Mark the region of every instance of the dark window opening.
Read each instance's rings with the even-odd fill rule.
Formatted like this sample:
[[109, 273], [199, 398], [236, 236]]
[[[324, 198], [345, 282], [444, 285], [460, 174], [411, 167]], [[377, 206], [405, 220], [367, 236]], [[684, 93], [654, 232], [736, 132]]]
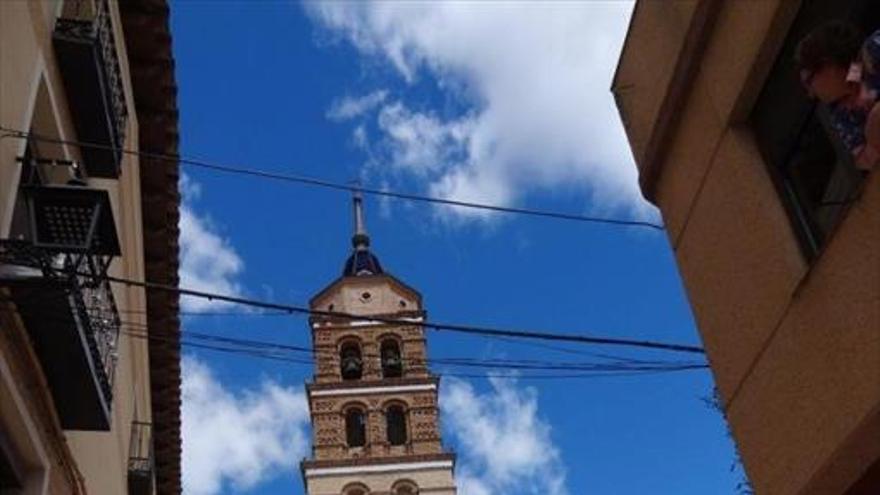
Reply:
[[361, 447], [365, 445], [366, 441], [366, 422], [364, 413], [361, 409], [353, 408], [347, 411], [345, 416], [346, 426], [346, 433], [347, 445], [350, 447]]
[[404, 445], [407, 441], [406, 420], [404, 410], [401, 406], [390, 406], [386, 412], [387, 432], [387, 440], [392, 445]]
[[394, 378], [401, 377], [403, 373], [403, 367], [399, 343], [392, 339], [388, 339], [382, 342], [380, 351], [381, 355], [383, 378]]
[[348, 487], [343, 490], [343, 495], [368, 495], [368, 490], [360, 484], [356, 484], [358, 485], [352, 487]]
[[406, 484], [408, 485], [403, 485], [398, 488], [395, 493], [395, 495], [417, 495], [417, 492], [415, 488], [410, 485]]
[[349, 342], [342, 345], [340, 352], [340, 362], [342, 378], [345, 380], [356, 380], [362, 377], [363, 368], [360, 348], [358, 344], [353, 342]]
[[834, 228], [856, 196], [862, 179], [862, 174], [856, 169], [851, 156], [830, 126], [827, 109], [809, 98], [803, 87], [794, 60], [795, 47], [805, 35], [821, 24], [833, 19], [849, 21], [859, 26], [866, 35], [880, 27], [880, 3], [870, 0], [856, 0], [845, 5], [831, 0], [805, 0], [786, 37], [754, 108], [751, 118], [758, 145], [791, 220], [804, 252], [808, 259], [813, 259], [821, 249]]

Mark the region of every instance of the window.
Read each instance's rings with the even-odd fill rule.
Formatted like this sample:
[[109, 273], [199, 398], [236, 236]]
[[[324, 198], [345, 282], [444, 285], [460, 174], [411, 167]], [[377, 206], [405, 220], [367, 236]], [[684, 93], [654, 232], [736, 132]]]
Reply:
[[810, 259], [815, 257], [857, 193], [862, 177], [855, 167], [849, 154], [830, 127], [826, 108], [810, 99], [803, 88], [794, 61], [794, 54], [798, 42], [816, 26], [833, 19], [841, 19], [856, 23], [868, 34], [880, 25], [880, 3], [869, 0], [857, 0], [844, 4], [831, 0], [804, 1], [785, 39], [751, 115], [751, 121], [758, 145], [785, 206], [806, 256]]
[[347, 342], [342, 344], [340, 351], [340, 357], [341, 375], [344, 380], [356, 380], [361, 378], [363, 370], [362, 363], [361, 352], [359, 344], [355, 342]]
[[363, 410], [357, 407], [351, 407], [345, 412], [346, 434], [347, 445], [350, 447], [361, 447], [365, 445], [366, 441], [366, 423], [365, 414]]
[[399, 405], [393, 405], [388, 408], [386, 412], [387, 441], [392, 445], [404, 445], [407, 441], [407, 433], [405, 413], [403, 407]]
[[394, 484], [392, 488], [392, 495], [418, 495], [418, 489], [414, 482], [408, 481], [399, 481]]
[[369, 488], [361, 483], [354, 483], [350, 484], [343, 488], [342, 495], [369, 495]]
[[392, 378], [401, 377], [403, 372], [402, 360], [401, 356], [400, 347], [398, 343], [395, 339], [387, 338], [381, 344], [380, 350], [382, 365], [383, 378]]

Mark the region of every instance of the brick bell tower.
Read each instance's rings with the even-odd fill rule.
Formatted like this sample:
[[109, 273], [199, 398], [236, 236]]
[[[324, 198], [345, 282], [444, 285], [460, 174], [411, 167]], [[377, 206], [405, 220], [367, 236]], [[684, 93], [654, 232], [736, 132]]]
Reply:
[[[438, 392], [439, 379], [426, 368], [426, 340], [420, 322], [426, 317], [420, 294], [382, 269], [378, 259], [370, 250], [370, 241], [364, 225], [362, 196], [355, 192], [353, 251], [345, 264], [342, 276], [312, 298], [310, 306], [313, 311], [338, 312], [363, 316], [362, 320], [316, 315], [310, 319], [316, 366], [313, 382], [306, 385], [311, 415], [313, 435], [313, 456], [300, 464], [307, 495], [452, 495], [456, 493], [453, 477], [454, 454], [443, 451], [439, 429]], [[371, 316], [413, 322], [409, 325], [396, 325], [369, 320]]]

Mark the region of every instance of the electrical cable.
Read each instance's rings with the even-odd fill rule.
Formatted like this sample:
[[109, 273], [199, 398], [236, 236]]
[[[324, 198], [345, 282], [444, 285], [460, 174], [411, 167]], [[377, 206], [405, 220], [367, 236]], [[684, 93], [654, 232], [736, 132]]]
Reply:
[[[689, 361], [630, 360], [626, 363], [601, 363], [521, 359], [517, 360], [458, 357], [441, 357], [422, 359], [408, 359], [400, 357], [402, 361], [412, 365], [445, 364], [460, 366], [495, 367], [502, 368], [513, 367], [543, 369], [560, 369], [613, 367], [618, 368], [624, 367], [628, 369], [648, 367], [679, 366], [687, 366], [706, 367], [704, 363]], [[336, 351], [296, 346], [274, 342], [228, 337], [202, 333], [187, 330], [180, 333], [181, 337], [187, 337], [230, 345], [247, 346], [264, 350], [305, 353], [311, 356], [318, 356], [337, 357]], [[123, 321], [122, 324], [130, 328], [138, 328], [146, 333], [148, 329], [147, 325]], [[381, 354], [373, 354], [365, 353], [359, 356], [363, 359], [382, 359]], [[621, 359], [616, 357], [612, 359]]]
[[[569, 371], [576, 370], [605, 371], [628, 371], [703, 368], [707, 368], [707, 364], [690, 361], [661, 361], [623, 364], [619, 363], [569, 362], [497, 359], [491, 360], [473, 358], [433, 358], [421, 359], [400, 357], [401, 363], [410, 366], [446, 365], [457, 367], [508, 369], [516, 369]], [[182, 332], [181, 337], [187, 342], [195, 341], [210, 342], [214, 345], [230, 346], [251, 352], [279, 353], [287, 355], [291, 352], [300, 352], [315, 355], [336, 358], [336, 352], [314, 352], [309, 349], [296, 348], [271, 342], [247, 340], [224, 337], [197, 335], [191, 332]], [[130, 335], [149, 337], [157, 335], [144, 332], [125, 331]], [[382, 360], [380, 355], [363, 354], [359, 358], [366, 359]], [[311, 357], [309, 362], [313, 363], [315, 358]], [[172, 338], [159, 335], [160, 338]]]
[[258, 300], [175, 287], [169, 285], [135, 280], [107, 275], [99, 276], [89, 273], [76, 273], [78, 275], [96, 280], [105, 280], [115, 283], [206, 299], [212, 301], [223, 301], [241, 305], [281, 311], [357, 321], [366, 321], [398, 326], [419, 326], [436, 330], [481, 335], [500, 336], [527, 339], [574, 342], [583, 344], [606, 345], [644, 348], [677, 352], [704, 354], [704, 349], [695, 346], [657, 342], [653, 341], [587, 336], [583, 335], [550, 333], [441, 323], [365, 315], [356, 315], [348, 313], [333, 311], [314, 310], [306, 307], [262, 301]]
[[[439, 358], [428, 360], [403, 360], [413, 364], [426, 367], [429, 362], [446, 367], [473, 367], [490, 369], [499, 369], [507, 372], [511, 370], [546, 371], [552, 373], [534, 374], [516, 373], [515, 378], [538, 379], [571, 378], [584, 378], [608, 376], [628, 376], [683, 371], [709, 368], [707, 364], [691, 362], [669, 362], [645, 361], [640, 364], [551, 362], [531, 360], [484, 360], [469, 358]], [[237, 355], [311, 366], [315, 364], [315, 358], [299, 358], [290, 356], [289, 351], [320, 355], [320, 350], [263, 341], [233, 338], [188, 331], [182, 332], [176, 335], [148, 333], [148, 325], [138, 322], [120, 321], [121, 327], [137, 329], [137, 331], [121, 329], [120, 334], [135, 338], [169, 343], [194, 348], [235, 354]], [[493, 373], [477, 374], [443, 372], [440, 376], [449, 376], [475, 378], [510, 377], [511, 373]], [[325, 350], [323, 354], [335, 356], [335, 352]], [[371, 357], [381, 359], [380, 355], [366, 355], [361, 358]], [[12, 308], [0, 308], [5, 311], [12, 311]], [[569, 373], [558, 373], [564, 371]]]
[[99, 280], [106, 280], [114, 283], [205, 299], [211, 301], [221, 301], [264, 309], [290, 312], [322, 317], [343, 319], [353, 321], [366, 321], [398, 326], [420, 326], [440, 331], [446, 331], [479, 335], [489, 335], [538, 340], [573, 342], [583, 344], [606, 345], [644, 348], [677, 352], [704, 354], [704, 350], [696, 346], [665, 343], [653, 341], [602, 337], [594, 337], [583, 335], [552, 333], [442, 323], [366, 315], [358, 315], [334, 311], [315, 310], [305, 307], [264, 301], [176, 287], [169, 285], [105, 275], [100, 277], [89, 273], [78, 273], [78, 275]]
[[107, 145], [66, 139], [53, 138], [6, 127], [0, 125], [0, 131], [6, 132], [1, 137], [10, 137], [90, 148], [108, 150], [155, 160], [177, 162], [186, 165], [219, 172], [257, 177], [330, 189], [352, 192], [361, 192], [367, 194], [405, 200], [431, 203], [504, 213], [517, 214], [574, 221], [649, 228], [660, 231], [666, 230], [663, 225], [648, 221], [609, 218], [527, 208], [509, 207], [448, 199], [380, 189], [362, 187], [357, 185], [345, 184], [329, 180], [301, 175], [296, 175], [214, 163], [202, 160], [187, 158], [180, 155], [122, 149]]
[[[524, 346], [550, 350], [561, 353], [580, 355], [586, 355], [596, 357], [626, 361], [631, 360], [628, 358], [593, 352], [530, 341], [521, 341], [509, 337], [490, 335], [481, 335], [481, 337]], [[195, 317], [213, 317], [217, 316], [230, 317], [288, 317], [294, 315], [288, 311], [179, 311], [178, 314], [182, 316]], [[119, 312], [126, 314], [146, 314], [146, 310], [124, 310], [120, 309]]]
[[[446, 372], [431, 373], [432, 376], [445, 376], [488, 379], [494, 377], [524, 379], [552, 379], [591, 378], [621, 376], [652, 375], [709, 368], [705, 365], [683, 365], [658, 368], [632, 369], [586, 370], [576, 373], [558, 373], [530, 374], [506, 372], [502, 373], [487, 373], [483, 374]], [[180, 341], [181, 346], [198, 348], [234, 354], [244, 356], [304, 365], [314, 365], [313, 361], [293, 358], [286, 356], [231, 347], [184, 341]], [[122, 332], [132, 338], [163, 341], [163, 336], [152, 336], [138, 333]]]

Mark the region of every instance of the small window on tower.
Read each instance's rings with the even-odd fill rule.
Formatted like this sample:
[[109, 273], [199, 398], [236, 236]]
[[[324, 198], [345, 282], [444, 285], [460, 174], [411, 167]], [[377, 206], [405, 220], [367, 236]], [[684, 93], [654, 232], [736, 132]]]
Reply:
[[387, 432], [387, 440], [392, 445], [404, 445], [407, 441], [407, 437], [405, 413], [403, 407], [395, 405], [388, 408], [386, 412]]
[[365, 414], [361, 409], [354, 407], [347, 410], [345, 417], [346, 425], [346, 433], [347, 445], [350, 447], [361, 447], [365, 445], [366, 441], [366, 425]]
[[347, 342], [342, 345], [340, 351], [340, 357], [341, 375], [344, 380], [356, 380], [362, 378], [362, 361], [360, 347], [356, 342]]
[[345, 495], [368, 495], [368, 488], [360, 483], [356, 483], [347, 486], [343, 489], [342, 494]]
[[399, 481], [393, 485], [392, 491], [393, 495], [418, 495], [418, 490], [417, 486], [413, 483], [409, 481]]
[[394, 378], [401, 377], [403, 373], [403, 368], [400, 347], [397, 341], [389, 338], [383, 341], [380, 349], [381, 355], [383, 378]]

